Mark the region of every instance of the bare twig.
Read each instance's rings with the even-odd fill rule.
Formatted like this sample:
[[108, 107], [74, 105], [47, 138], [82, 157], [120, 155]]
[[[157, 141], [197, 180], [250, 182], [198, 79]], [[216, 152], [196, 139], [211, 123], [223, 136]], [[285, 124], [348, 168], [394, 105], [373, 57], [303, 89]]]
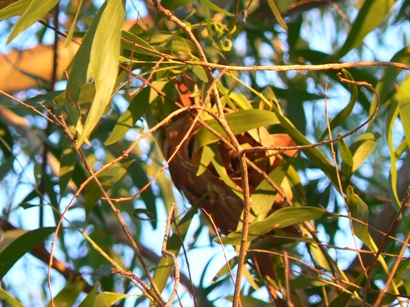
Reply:
[[168, 215], [164, 237], [161, 252], [164, 257], [170, 257], [172, 260], [174, 265], [175, 283], [172, 293], [168, 301], [165, 305], [165, 307], [170, 307], [173, 302], [177, 293], [180, 280], [180, 271], [178, 262], [176, 257], [173, 253], [168, 251], [167, 248], [167, 242], [168, 240], [171, 227], [172, 220], [174, 219], [174, 213], [175, 205], [176, 204], [172, 203], [169, 208]]

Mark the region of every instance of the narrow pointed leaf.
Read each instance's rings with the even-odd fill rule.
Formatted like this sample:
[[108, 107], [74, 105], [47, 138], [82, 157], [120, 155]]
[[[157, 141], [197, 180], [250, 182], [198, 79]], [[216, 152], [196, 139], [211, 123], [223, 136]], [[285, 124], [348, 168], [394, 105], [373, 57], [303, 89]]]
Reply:
[[[354, 107], [358, 98], [358, 89], [356, 85], [354, 84], [350, 84], [350, 83], [346, 85], [351, 94], [351, 97], [349, 102], [347, 106], [341, 111], [331, 120], [330, 125], [331, 130], [333, 130], [337, 127], [344, 123], [353, 110]], [[342, 70], [344, 78], [354, 81], [354, 80], [351, 74], [346, 70]], [[327, 128], [323, 133], [320, 138], [320, 140], [322, 140], [329, 134], [329, 130]]]
[[345, 55], [351, 50], [361, 44], [364, 38], [380, 24], [386, 17], [389, 13], [391, 8], [395, 2], [395, 0], [366, 0], [361, 8], [357, 17], [353, 24], [349, 34], [344, 44], [338, 53], [335, 59], [340, 59]]
[[356, 141], [349, 146], [351, 152], [353, 156], [353, 165], [352, 172], [356, 171], [373, 151], [376, 147], [376, 141], [381, 135], [377, 133], [372, 133], [368, 132], [358, 137]]
[[400, 117], [404, 132], [407, 142], [408, 147], [410, 148], [410, 89], [409, 91], [410, 85], [410, 74], [408, 74], [401, 84], [399, 89], [397, 93], [396, 94], [396, 98], [398, 102], [399, 110]]
[[25, 11], [21, 17], [17, 22], [14, 27], [7, 40], [6, 44], [10, 43], [17, 36], [26, 29], [42, 18], [48, 12], [58, 3], [58, 0], [32, 0]]
[[22, 0], [12, 3], [0, 10], [0, 20], [4, 20], [14, 16], [22, 14], [24, 12], [28, 5], [32, 0]]
[[30, 231], [20, 236], [8, 245], [0, 254], [0, 278], [2, 278], [9, 270], [23, 255], [31, 250], [43, 241], [47, 237], [55, 231], [55, 227], [48, 227], [46, 228], [42, 228]]
[[[293, 225], [305, 222], [305, 221], [319, 219], [327, 216], [330, 214], [325, 210], [320, 208], [310, 207], [286, 207], [280, 209], [276, 211], [265, 219], [257, 222], [250, 225], [249, 230], [249, 234], [248, 241], [251, 241], [256, 238], [274, 229], [281, 229]], [[230, 234], [226, 237], [222, 238], [222, 243], [227, 244], [231, 244], [235, 245], [240, 244], [241, 238], [243, 234], [236, 232]]]
[[120, 49], [121, 28], [124, 21], [125, 13], [122, 0], [112, 0], [108, 1], [100, 20], [95, 35], [91, 50], [90, 62], [90, 66], [96, 86], [96, 94], [87, 117], [83, 130], [77, 144], [78, 147], [88, 138], [102, 116], [105, 112], [107, 107], [111, 101], [115, 84], [117, 79], [118, 68]]
[[369, 233], [368, 228], [368, 220], [369, 216], [368, 207], [364, 202], [358, 195], [354, 193], [354, 188], [349, 185], [346, 191], [347, 203], [349, 210], [354, 218], [364, 223], [353, 220], [353, 226], [355, 235], [372, 251], [376, 251], [377, 248], [374, 242]]
[[3, 302], [7, 303], [7, 306], [14, 307], [25, 307], [21, 303], [6, 291], [2, 288], [0, 286], [0, 298]]
[[[230, 128], [234, 134], [239, 134], [258, 127], [279, 124], [278, 119], [274, 113], [268, 111], [255, 109], [249, 110], [242, 110], [237, 112], [226, 114], [226, 119]], [[200, 131], [198, 132], [195, 144], [195, 151], [205, 145], [218, 141], [218, 137], [211, 133], [208, 129], [201, 127]], [[207, 124], [220, 133], [221, 135], [226, 136], [226, 134], [215, 119], [211, 120], [207, 121]]]

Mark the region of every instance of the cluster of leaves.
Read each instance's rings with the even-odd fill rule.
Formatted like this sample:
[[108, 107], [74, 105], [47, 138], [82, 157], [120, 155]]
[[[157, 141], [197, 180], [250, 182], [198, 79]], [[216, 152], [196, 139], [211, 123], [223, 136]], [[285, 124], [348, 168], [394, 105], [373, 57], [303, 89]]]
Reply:
[[[397, 223], [394, 208], [403, 214], [406, 190], [397, 188], [398, 174], [395, 163], [410, 146], [409, 76], [403, 77], [400, 72], [409, 68], [410, 48], [405, 47], [393, 55], [390, 63], [347, 62], [351, 54], [363, 59], [363, 39], [390, 18], [392, 25], [402, 23], [410, 3], [403, 0], [397, 14], [391, 17], [394, 0], [364, 0], [350, 26], [342, 12], [355, 9], [350, 2], [334, 1], [316, 17], [304, 1], [230, 1], [173, 1], [147, 3], [153, 23], [148, 29], [139, 22], [127, 31], [122, 29], [126, 13], [123, 1], [111, 0], [104, 3], [92, 18], [70, 2], [65, 11], [74, 12], [65, 39], [66, 45], [82, 41], [66, 73], [67, 83], [61, 92], [52, 88], [23, 102], [15, 98], [1, 101], [16, 116], [35, 117], [31, 129], [43, 128], [39, 135], [26, 134], [41, 140], [42, 150], [35, 152], [27, 145], [35, 181], [24, 197], [15, 205], [12, 194], [3, 210], [3, 242], [0, 253], [0, 276], [5, 277], [13, 265], [29, 251], [47, 263], [56, 243], [70, 269], [55, 259], [48, 266], [67, 277], [66, 286], [53, 299], [53, 304], [111, 305], [120, 300], [138, 295], [135, 304], [147, 301], [162, 306], [172, 303], [176, 294], [201, 306], [211, 304], [213, 292], [233, 289], [234, 297], [219, 293], [216, 300], [231, 299], [235, 305], [304, 305], [316, 303], [338, 306], [349, 301], [374, 305], [404, 302], [409, 295], [409, 261], [402, 256], [410, 238], [405, 223], [398, 230], [407, 239], [401, 240], [393, 236]], [[183, 243], [191, 240], [191, 250], [198, 249], [196, 239], [205, 232], [218, 251], [222, 246], [235, 246], [235, 257], [223, 264], [211, 283], [204, 282], [205, 273], [181, 269], [178, 262], [196, 265]], [[8, 36], [8, 43], [47, 14], [59, 1], [20, 0], [0, 10], [0, 19], [21, 15]], [[22, 176], [15, 166], [20, 160], [16, 152], [22, 149], [19, 135], [9, 128], [4, 117], [0, 120], [2, 157], [1, 176], [6, 181]], [[333, 40], [331, 54], [312, 49], [310, 39], [303, 37], [304, 27], [313, 29], [321, 18], [322, 25], [331, 20], [335, 25], [335, 38], [346, 32], [346, 41]], [[354, 255], [358, 259], [345, 269], [341, 268], [337, 254], [346, 248], [336, 237], [341, 232], [355, 242]], [[7, 222], [39, 209], [40, 223], [35, 230], [23, 232]], [[169, 211], [168, 224], [172, 223], [172, 237], [152, 241], [152, 232], [161, 229], [160, 216], [177, 202], [177, 218]], [[373, 167], [369, 176], [369, 161], [391, 162], [390, 181], [387, 185], [381, 168]], [[370, 220], [381, 208], [393, 217], [375, 221], [382, 224], [379, 233]], [[0, 288], [0, 297], [14, 307], [21, 305], [7, 288]], [[45, 208], [50, 209], [52, 227], [43, 227]], [[331, 106], [344, 92], [349, 95], [341, 108]], [[252, 295], [265, 286], [266, 304]], [[192, 206], [174, 196], [173, 182]], [[42, 244], [53, 232], [53, 248], [47, 251]], [[391, 190], [391, 200], [380, 199], [388, 186]], [[405, 133], [400, 137], [394, 135], [397, 123]], [[194, 284], [190, 274], [199, 274], [200, 282]], [[241, 275], [246, 277], [246, 287], [241, 287]], [[238, 274], [235, 281], [231, 271], [236, 266]], [[359, 249], [359, 238], [368, 251]], [[85, 24], [89, 25], [84, 32], [76, 33]], [[188, 230], [197, 226], [191, 238]], [[177, 289], [180, 281], [186, 289]], [[161, 250], [162, 256], [149, 249]], [[348, 229], [340, 228], [345, 220]], [[39, 119], [47, 119], [42, 127]], [[387, 244], [389, 236], [395, 244]]]

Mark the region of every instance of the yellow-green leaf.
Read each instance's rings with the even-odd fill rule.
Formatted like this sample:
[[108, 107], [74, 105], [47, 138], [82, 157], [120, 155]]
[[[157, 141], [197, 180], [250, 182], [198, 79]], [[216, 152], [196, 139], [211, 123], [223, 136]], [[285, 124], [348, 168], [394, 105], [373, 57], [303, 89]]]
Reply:
[[[368, 206], [364, 202], [358, 195], [354, 193], [354, 189], [351, 185], [346, 190], [347, 205], [352, 216], [356, 220], [353, 220], [353, 224], [354, 234], [371, 250], [376, 252], [377, 248], [373, 240], [368, 231], [368, 216], [369, 218]], [[361, 221], [362, 223], [358, 222], [357, 220]]]
[[[274, 229], [280, 229], [307, 221], [322, 218], [327, 216], [330, 214], [325, 210], [320, 208], [312, 207], [287, 207], [279, 209], [265, 219], [254, 223], [249, 226], [249, 231], [248, 242]], [[236, 245], [240, 243], [242, 237], [241, 233], [236, 232], [230, 234], [226, 237], [222, 238], [222, 243], [227, 244], [231, 244]]]
[[400, 117], [404, 132], [407, 142], [408, 147], [410, 148], [410, 89], [410, 74], [407, 74], [406, 78], [403, 81], [397, 93], [396, 94], [396, 98], [398, 102], [399, 110]]
[[27, 7], [29, 2], [33, 1], [31, 0], [19, 0], [21, 1], [17, 1], [7, 6], [0, 10], [0, 20], [4, 20], [14, 16], [19, 15], [23, 13]]
[[362, 43], [363, 39], [372, 31], [385, 19], [394, 3], [395, 3], [395, 0], [366, 0], [361, 8], [357, 17], [353, 24], [350, 32], [344, 44], [336, 56], [336, 59], [340, 59], [352, 49], [357, 47], [358, 45]]
[[[226, 114], [226, 119], [230, 128], [234, 134], [238, 134], [258, 127], [279, 124], [277, 116], [273, 113], [269, 111], [254, 109], [249, 110], [242, 110], [237, 112]], [[195, 144], [195, 150], [197, 150], [203, 146], [218, 141], [218, 137], [216, 136], [207, 129], [202, 127], [197, 134], [197, 138]], [[215, 119], [207, 121], [207, 124], [214, 129], [223, 136], [226, 136], [226, 134]]]
[[96, 86], [96, 94], [85, 123], [84, 128], [76, 146], [80, 146], [90, 135], [92, 131], [104, 113], [111, 100], [113, 94], [113, 90], [117, 79], [118, 68], [120, 49], [121, 28], [124, 21], [125, 13], [122, 0], [108, 0], [105, 8], [97, 28], [91, 50], [90, 62], [90, 66]]
[[10, 42], [22, 32], [29, 27], [39, 20], [57, 4], [59, 0], [32, 0], [23, 14], [19, 20], [18, 20], [8, 38], [6, 44], [10, 43]]

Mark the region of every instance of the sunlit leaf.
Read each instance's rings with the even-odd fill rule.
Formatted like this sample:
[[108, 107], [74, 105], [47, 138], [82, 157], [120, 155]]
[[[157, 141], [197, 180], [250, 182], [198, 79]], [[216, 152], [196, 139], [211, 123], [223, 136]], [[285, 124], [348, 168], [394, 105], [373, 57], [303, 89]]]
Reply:
[[401, 84], [396, 96], [395, 96], [398, 102], [399, 109], [399, 113], [404, 132], [407, 142], [408, 147], [410, 147], [410, 89], [409, 91], [410, 85], [410, 74], [408, 74]]
[[392, 195], [392, 205], [398, 210], [400, 207], [400, 201], [397, 192], [397, 174], [396, 161], [397, 159], [395, 154], [395, 150], [394, 146], [393, 139], [394, 124], [398, 117], [399, 109], [397, 101], [392, 101], [387, 115], [386, 122], [386, 134], [387, 144], [389, 148], [391, 165], [390, 168], [390, 188]]
[[117, 302], [128, 297], [135, 296], [137, 295], [128, 294], [124, 294], [112, 292], [102, 292], [98, 294], [97, 294], [96, 298], [94, 302], [94, 307], [110, 307], [116, 303]]
[[353, 156], [353, 165], [352, 172], [356, 171], [373, 151], [376, 147], [376, 141], [381, 135], [377, 133], [372, 133], [368, 132], [370, 133], [365, 133], [359, 136], [349, 147], [351, 152]]
[[121, 30], [125, 15], [123, 3], [121, 0], [113, 0], [107, 2], [107, 6], [105, 7], [100, 20], [98, 24], [94, 39], [91, 47], [90, 66], [96, 86], [96, 94], [90, 109], [82, 132], [76, 146], [80, 146], [87, 139], [102, 116], [106, 112], [106, 108], [111, 101], [113, 91], [117, 78], [120, 49], [120, 44]]
[[346, 195], [347, 203], [349, 210], [352, 215], [352, 217], [357, 220], [353, 220], [354, 233], [359, 239], [363, 241], [363, 243], [373, 251], [378, 250], [374, 242], [369, 233], [368, 228], [368, 220], [369, 216], [368, 207], [364, 202], [358, 195], [354, 193], [354, 189], [352, 186], [348, 186], [346, 190]]
[[[307, 221], [312, 220], [323, 218], [330, 215], [324, 209], [312, 207], [287, 207], [279, 209], [270, 215], [265, 219], [254, 223], [249, 226], [249, 234], [248, 241], [252, 240], [272, 230], [276, 229], [280, 229]], [[222, 239], [222, 243], [227, 244], [231, 244], [235, 245], [240, 244], [240, 242], [243, 234], [235, 232], [230, 234]]]
[[[238, 134], [258, 127], [272, 125], [280, 123], [274, 113], [268, 111], [262, 110], [252, 109], [250, 110], [244, 110], [232, 113], [226, 114], [226, 119], [230, 128], [234, 134]], [[202, 126], [197, 135], [195, 145], [195, 150], [197, 150], [203, 146], [218, 141], [218, 137], [216, 136], [207, 129]], [[218, 132], [223, 136], [226, 136], [226, 134], [216, 120], [213, 119], [208, 121], [207, 120], [207, 124]]]
[[10, 43], [10, 42], [22, 32], [29, 27], [39, 20], [57, 4], [59, 0], [31, 0], [29, 4], [21, 17], [17, 22], [14, 27], [7, 40], [6, 44]]
[[4, 289], [0, 287], [0, 299], [6, 303], [7, 303], [7, 306], [14, 307], [24, 307], [24, 305], [22, 304], [5, 290]]
[[12, 3], [0, 10], [0, 20], [4, 20], [14, 16], [22, 14], [26, 9], [28, 5], [32, 0], [20, 0], [13, 3]]

